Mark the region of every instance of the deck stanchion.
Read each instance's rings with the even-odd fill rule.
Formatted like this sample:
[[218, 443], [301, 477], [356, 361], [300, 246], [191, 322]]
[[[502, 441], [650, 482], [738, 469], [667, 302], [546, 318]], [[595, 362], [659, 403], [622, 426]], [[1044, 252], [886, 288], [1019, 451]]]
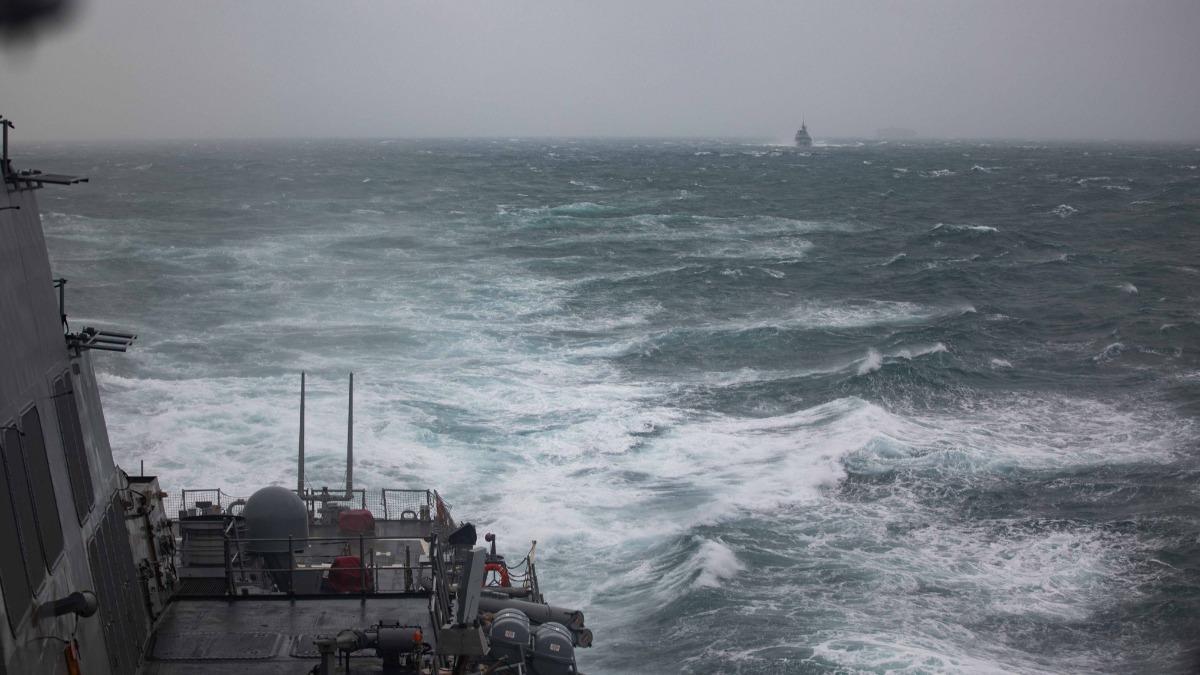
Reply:
[[232, 576], [232, 566], [230, 556], [230, 545], [228, 533], [228, 529], [223, 530], [223, 551], [226, 594], [231, 596], [235, 595]]
[[359, 538], [359, 553], [360, 575], [361, 602], [365, 605], [367, 587], [366, 584], [366, 574], [365, 553], [364, 538], [360, 533]]
[[288, 593], [289, 597], [294, 597], [294, 580], [295, 558], [294, 551], [293, 536], [289, 534], [288, 541], [288, 587]]
[[405, 553], [404, 578], [405, 590], [407, 592], [412, 591], [412, 580], [411, 559], [410, 548], [406, 543], [404, 547]]

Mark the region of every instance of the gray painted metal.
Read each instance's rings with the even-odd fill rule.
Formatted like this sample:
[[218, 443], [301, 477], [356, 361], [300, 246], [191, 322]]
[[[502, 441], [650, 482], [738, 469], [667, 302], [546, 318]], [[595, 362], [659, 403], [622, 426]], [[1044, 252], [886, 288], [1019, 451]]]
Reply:
[[8, 180], [13, 182], [22, 181], [60, 185], [71, 185], [86, 182], [88, 182], [88, 178], [61, 174], [49, 174], [38, 171], [29, 171], [9, 176]]
[[201, 632], [191, 631], [182, 633], [164, 632], [157, 633], [150, 658], [162, 661], [187, 660], [205, 661], [210, 660], [254, 660], [269, 659], [277, 655], [285, 638], [281, 633], [261, 632], [244, 633], [224, 631], [217, 632]]
[[105, 512], [99, 528], [89, 544], [88, 558], [97, 586], [95, 590], [100, 606], [99, 616], [109, 657], [109, 668], [105, 671], [115, 675], [131, 675], [142, 659], [142, 650], [150, 627], [144, 604], [145, 590], [134, 564], [126, 530], [124, 505], [119, 496], [114, 496]]
[[297, 493], [301, 495], [305, 494], [305, 386], [305, 374], [302, 370], [301, 375], [300, 404], [299, 433], [299, 443], [297, 469]]
[[[90, 506], [81, 515], [73, 508], [75, 492], [90, 492], [106, 504], [121, 483], [114, 465], [89, 354], [75, 355], [68, 353], [37, 201], [37, 187], [58, 178], [44, 173], [17, 178], [7, 165], [0, 167], [5, 179], [0, 185], [0, 427], [14, 422], [36, 405], [41, 436], [44, 441], [51, 496], [58, 509], [38, 505], [38, 516], [48, 525], [56, 517], [62, 533], [63, 554], [50, 561], [43, 582], [22, 592], [37, 604], [99, 587], [88, 564], [87, 543], [104, 522]], [[79, 645], [79, 663], [84, 673], [104, 673], [110, 670], [100, 614], [89, 618], [66, 616], [35, 619], [27, 604], [21, 606], [19, 585], [9, 569], [0, 566], [0, 585], [6, 598], [0, 604], [0, 671], [26, 674], [66, 671], [62, 641], [74, 636]], [[72, 484], [62, 429], [73, 425], [58, 410], [53, 382], [68, 373], [73, 383], [67, 395], [75, 405], [80, 430], [79, 447], [70, 449], [91, 469]]]
[[455, 620], [458, 625], [468, 625], [475, 621], [479, 610], [480, 598], [487, 552], [484, 547], [475, 547], [470, 552], [464, 565], [462, 577], [458, 588]]
[[349, 374], [348, 405], [347, 432], [346, 487], [346, 494], [348, 497], [353, 494], [353, 391], [354, 387], [353, 372]]
[[506, 664], [515, 664], [524, 662], [526, 654], [530, 648], [531, 633], [529, 618], [521, 611], [514, 609], [504, 609], [494, 615], [488, 636], [491, 648], [489, 654], [491, 658], [499, 660], [503, 659]]
[[479, 610], [486, 612], [498, 612], [507, 608], [517, 609], [526, 614], [533, 623], [540, 623], [557, 622], [573, 628], [581, 628], [584, 624], [584, 614], [578, 610], [525, 601], [516, 599], [503, 598], [485, 594], [479, 600]]
[[531, 660], [532, 669], [536, 675], [569, 675], [575, 671], [574, 648], [570, 631], [563, 625], [553, 622], [540, 625], [534, 633]]
[[264, 554], [289, 552], [289, 538], [293, 541], [290, 551], [301, 552], [304, 548], [304, 540], [308, 538], [309, 526], [308, 509], [296, 493], [281, 486], [268, 486], [258, 490], [247, 500], [242, 515], [245, 520], [247, 537], [251, 540], [245, 545], [248, 552]]
[[[254, 659], [235, 661], [219, 655], [229, 653], [225, 647], [207, 641], [187, 658], [178, 657], [178, 652], [169, 649], [170, 660], [159, 657], [157, 644], [144, 666], [144, 675], [191, 675], [200, 673], [218, 675], [295, 675], [308, 672], [316, 661], [317, 653], [311, 642], [318, 636], [332, 636], [346, 629], [364, 630], [381, 623], [420, 626], [426, 642], [436, 646], [437, 634], [430, 618], [428, 593], [395, 596], [368, 596], [365, 600], [357, 597], [334, 596], [298, 597], [293, 601], [283, 596], [223, 598], [180, 598], [170, 605], [161, 620], [156, 640], [185, 640], [191, 634], [281, 635], [271, 656], [261, 656], [257, 650], [266, 648], [266, 640], [257, 643]], [[374, 660], [362, 657], [363, 666]]]

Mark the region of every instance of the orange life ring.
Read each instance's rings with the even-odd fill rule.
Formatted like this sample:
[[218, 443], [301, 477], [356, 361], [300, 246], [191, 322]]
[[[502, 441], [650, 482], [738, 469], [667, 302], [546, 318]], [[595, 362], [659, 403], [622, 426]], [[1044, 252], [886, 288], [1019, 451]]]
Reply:
[[500, 581], [499, 585], [502, 587], [511, 587], [511, 583], [508, 570], [505, 564], [500, 562], [489, 562], [485, 564], [485, 569], [484, 586], [496, 584], [488, 584], [488, 573], [494, 572], [499, 574]]

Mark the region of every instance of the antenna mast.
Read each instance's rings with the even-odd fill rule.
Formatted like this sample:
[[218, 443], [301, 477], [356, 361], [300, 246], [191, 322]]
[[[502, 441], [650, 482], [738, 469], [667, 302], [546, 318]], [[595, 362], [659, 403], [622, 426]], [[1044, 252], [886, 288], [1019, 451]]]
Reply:
[[299, 435], [298, 470], [298, 484], [297, 492], [303, 497], [305, 490], [305, 372], [302, 370], [301, 377], [300, 408]]
[[347, 431], [347, 449], [346, 472], [346, 493], [347, 499], [351, 499], [353, 496], [352, 492], [353, 488], [353, 374], [351, 371], [349, 382], [348, 414]]

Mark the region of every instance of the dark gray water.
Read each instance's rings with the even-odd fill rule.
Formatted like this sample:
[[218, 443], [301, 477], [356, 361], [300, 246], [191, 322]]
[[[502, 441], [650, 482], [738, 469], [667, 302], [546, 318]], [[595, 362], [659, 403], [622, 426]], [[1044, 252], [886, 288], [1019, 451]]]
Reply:
[[346, 371], [357, 372], [356, 477], [370, 485], [434, 485], [514, 554], [536, 537], [545, 585], [554, 601], [584, 607], [598, 643], [580, 658], [586, 672], [1108, 672], [1189, 670], [1200, 620], [1200, 440], [1200, 149], [1188, 146], [861, 145], [791, 148], [724, 142], [513, 141], [227, 143], [26, 147], [22, 164], [90, 174], [92, 184], [40, 193], [56, 274], [68, 277], [72, 321], [133, 328], [142, 336], [131, 354], [98, 356], [114, 448], [127, 467], [143, 458], [168, 488], [221, 486], [242, 496], [263, 483], [293, 481], [298, 370], [310, 372], [309, 475], [317, 485], [341, 481]]

